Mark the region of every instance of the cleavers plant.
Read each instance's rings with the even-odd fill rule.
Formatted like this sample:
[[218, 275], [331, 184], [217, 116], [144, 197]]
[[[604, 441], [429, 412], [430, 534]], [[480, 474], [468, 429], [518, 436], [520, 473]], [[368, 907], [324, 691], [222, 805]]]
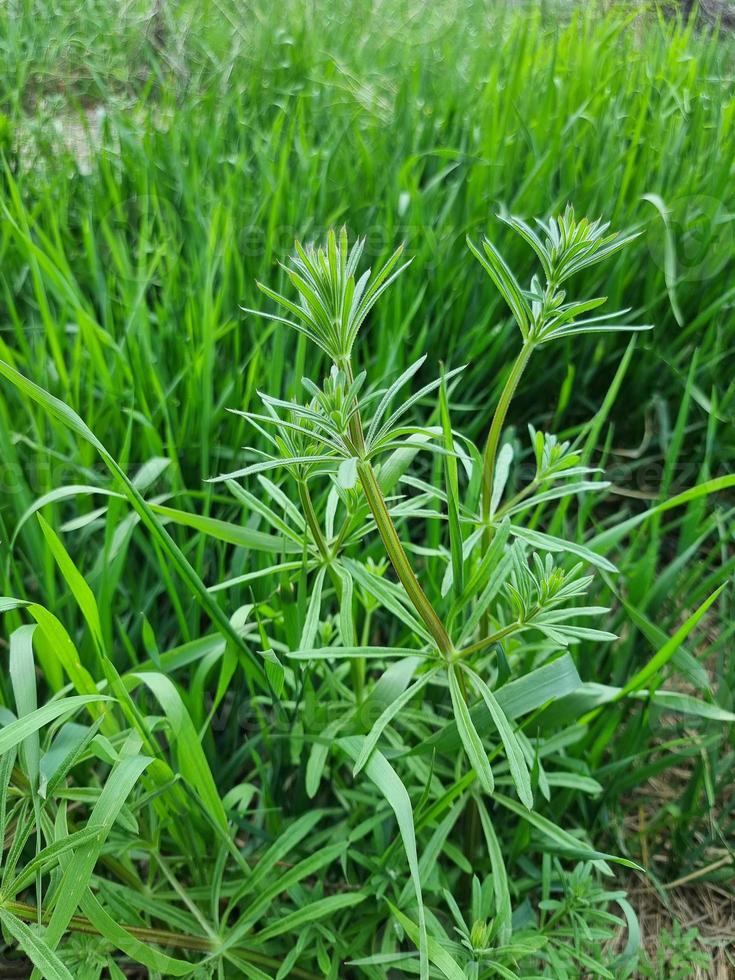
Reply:
[[[241, 500], [245, 492], [236, 480], [284, 467], [296, 483], [312, 576], [310, 612], [299, 649], [287, 655], [303, 664], [333, 658], [351, 658], [356, 705], [362, 697], [366, 657], [413, 658], [412, 679], [363, 736], [342, 738], [337, 744], [355, 759], [355, 773], [377, 758], [389, 773], [390, 765], [377, 749], [383, 733], [417, 693], [428, 686], [448, 688], [454, 723], [471, 768], [485, 794], [495, 793], [495, 779], [486, 742], [475, 721], [485, 710], [505, 755], [505, 764], [522, 804], [530, 811], [534, 804], [532, 781], [542, 784], [538, 748], [512, 721], [496, 693], [519, 668], [504, 647], [512, 637], [531, 631], [542, 636], [533, 665], [550, 667], [546, 688], [536, 692], [538, 707], [554, 697], [554, 664], [566, 666], [558, 651], [581, 640], [615, 640], [609, 631], [574, 624], [574, 620], [604, 615], [606, 607], [577, 605], [592, 580], [581, 573], [585, 564], [614, 571], [611, 562], [580, 544], [553, 536], [518, 521], [540, 505], [602, 486], [568, 443], [530, 429], [537, 470], [531, 482], [504, 500], [512, 455], [510, 444], [499, 450], [510, 402], [533, 352], [559, 338], [603, 331], [637, 331], [651, 328], [620, 322], [628, 310], [605, 316], [586, 316], [605, 302], [605, 297], [571, 301], [562, 287], [575, 274], [617, 252], [636, 236], [609, 234], [607, 224], [576, 219], [572, 208], [534, 229], [516, 217], [504, 218], [533, 249], [542, 271], [524, 289], [492, 242], [485, 237], [480, 248], [468, 239], [470, 249], [505, 299], [521, 334], [522, 347], [509, 371], [481, 453], [449, 423], [448, 390], [462, 380], [459, 366], [392, 406], [426, 359], [421, 357], [386, 388], [371, 386], [366, 370], [356, 367], [355, 346], [373, 305], [407, 266], [400, 246], [374, 275], [358, 269], [365, 242], [349, 247], [346, 229], [328, 234], [325, 246], [295, 244], [295, 255], [283, 270], [298, 296], [292, 299], [259, 282], [260, 290], [284, 312], [245, 311], [285, 325], [307, 337], [332, 362], [322, 386], [303, 378], [308, 401], [286, 400], [261, 393], [262, 413], [242, 412], [273, 447], [251, 464], [221, 477]], [[393, 518], [427, 517], [447, 519], [450, 539], [440, 593], [430, 598]], [[409, 628], [400, 648], [354, 643], [358, 628], [352, 603], [357, 585], [371, 595]], [[323, 648], [314, 645], [325, 574], [330, 573], [340, 607], [340, 642]], [[402, 590], [350, 556], [350, 546], [375, 529]], [[406, 475], [406, 463], [422, 450], [444, 458], [445, 489]], [[409, 410], [439, 388], [441, 392], [442, 425], [418, 425], [407, 418]], [[418, 873], [412, 868], [419, 915], [418, 937], [422, 976], [428, 970], [429, 948]], [[322, 526], [309, 485], [326, 480], [332, 483]], [[412, 830], [401, 827], [411, 868], [415, 849]], [[397, 482], [419, 492], [412, 498], [390, 496]], [[467, 494], [459, 496], [458, 463], [468, 476]], [[569, 569], [557, 563], [555, 555], [581, 558]], [[323, 762], [324, 746], [316, 746], [311, 757]], [[325, 734], [336, 735], [339, 723]]]

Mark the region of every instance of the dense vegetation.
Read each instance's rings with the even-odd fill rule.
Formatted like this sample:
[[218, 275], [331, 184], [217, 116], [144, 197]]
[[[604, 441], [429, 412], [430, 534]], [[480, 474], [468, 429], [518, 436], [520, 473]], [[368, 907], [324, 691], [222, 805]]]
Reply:
[[20, 976], [95, 977], [690, 976], [731, 950], [675, 923], [657, 952], [640, 926], [642, 882], [670, 909], [671, 884], [697, 882], [732, 902], [733, 789], [733, 537], [735, 48], [731, 39], [642, 6], [500, 5], [462, 0], [359, 4], [127, 3], [14, 0], [0, 10], [0, 458], [2, 462], [0, 632], [0, 947]]

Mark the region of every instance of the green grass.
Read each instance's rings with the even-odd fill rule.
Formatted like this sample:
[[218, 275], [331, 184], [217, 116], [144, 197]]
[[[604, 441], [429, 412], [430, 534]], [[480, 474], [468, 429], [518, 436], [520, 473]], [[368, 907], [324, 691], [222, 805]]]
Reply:
[[[152, 976], [384, 976], [419, 971], [419, 880], [435, 972], [446, 975], [431, 944], [446, 934], [465, 975], [579, 976], [582, 968], [629, 976], [638, 958], [632, 913], [590, 849], [645, 864], [655, 885], [694, 873], [727, 888], [735, 818], [732, 797], [732, 601], [733, 519], [735, 251], [733, 41], [643, 10], [444, 2], [411, 33], [384, 4], [284, 5], [148, 4], [58, 3], [55, 9], [25, 0], [0, 11], [0, 360], [11, 366], [0, 381], [0, 594], [5, 595], [0, 704], [0, 824], [5, 828], [0, 913], [8, 949], [25, 950], [46, 976], [92, 977], [140, 961]], [[499, 773], [495, 796], [477, 792], [456, 734], [431, 753], [402, 754], [435, 736], [461, 702], [450, 683], [411, 690], [425, 674], [388, 654], [283, 667], [285, 652], [307, 647], [421, 648], [377, 534], [347, 538], [351, 575], [335, 578], [303, 564], [305, 499], [281, 468], [268, 473], [274, 488], [247, 477], [239, 493], [207, 479], [247, 466], [267, 443], [240, 413], [260, 412], [259, 394], [302, 400], [301, 376], [320, 380], [329, 362], [302, 338], [241, 308], [274, 310], [255, 282], [292, 296], [282, 268], [296, 239], [321, 241], [332, 226], [366, 237], [365, 262], [376, 269], [402, 241], [412, 262], [371, 312], [355, 356], [373, 386], [388, 385], [423, 354], [429, 355], [403, 394], [465, 364], [464, 371], [411, 406], [410, 421], [483, 444], [519, 343], [508, 307], [464, 243], [488, 235], [525, 285], [535, 267], [532, 252], [495, 214], [549, 217], [570, 201], [580, 213], [641, 235], [621, 252], [575, 279], [575, 296], [607, 295], [606, 309], [632, 307], [631, 322], [655, 324], [648, 334], [569, 337], [534, 353], [500, 433], [516, 450], [506, 492], [515, 494], [533, 474], [527, 423], [575, 443], [586, 464], [604, 467], [613, 486], [538, 508], [528, 525], [585, 546], [620, 569], [597, 571], [588, 602], [611, 608], [601, 624], [619, 640], [577, 643], [559, 665], [557, 700], [525, 717], [526, 735], [542, 738], [553, 783], [546, 801], [533, 764], [534, 819], [517, 804], [501, 744], [488, 727], [481, 739]], [[442, 616], [463, 598], [475, 572], [457, 551], [467, 485], [462, 464], [420, 453], [386, 492], [411, 566]], [[396, 698], [401, 712], [381, 736], [379, 755], [353, 778], [355, 742]], [[506, 645], [510, 683], [523, 681], [546, 657], [538, 638]], [[508, 904], [516, 949], [478, 972], [462, 942], [509, 946]], [[323, 525], [330, 508], [325, 483], [311, 487], [316, 522]], [[617, 960], [606, 944], [622, 927], [627, 922], [628, 956]], [[505, 668], [490, 650], [487, 669], [502, 692]], [[353, 591], [354, 638], [342, 606], [345, 589]], [[418, 871], [403, 846], [415, 834]]]

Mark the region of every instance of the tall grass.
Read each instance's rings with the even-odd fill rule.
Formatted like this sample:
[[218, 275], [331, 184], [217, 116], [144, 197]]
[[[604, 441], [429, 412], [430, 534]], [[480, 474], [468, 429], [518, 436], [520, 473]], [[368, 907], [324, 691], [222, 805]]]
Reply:
[[[66, 62], [48, 39], [61, 31], [28, 4], [19, 30], [51, 63], [37, 69], [9, 102], [1, 270], [7, 311], [1, 339], [3, 355], [74, 407], [119, 457], [134, 420], [133, 466], [166, 455], [172, 490], [204, 493], [201, 480], [227, 466], [227, 456], [243, 439], [243, 424], [225, 412], [226, 405], [250, 408], [255, 388], [291, 392], [301, 373], [302, 351], [291, 364], [280, 335], [262, 331], [237, 309], [253, 304], [253, 281], [265, 278], [296, 235], [308, 238], [338, 220], [366, 236], [373, 261], [403, 239], [415, 261], [373, 327], [375, 372], [402, 370], [425, 346], [449, 364], [471, 363], [462, 396], [470, 435], [482, 432], [489, 398], [502, 382], [484, 366], [508, 353], [505, 314], [489, 286], [455, 274], [466, 234], [486, 231], [497, 207], [524, 215], [552, 213], [570, 199], [587, 214], [605, 213], [616, 227], [644, 226], [645, 233], [604, 282], [611, 305], [632, 305], [639, 319], [658, 324], [657, 339], [626, 375], [626, 403], [642, 410], [617, 412], [616, 449], [648, 448], [641, 461], [661, 467], [673, 416], [687, 384], [692, 351], [699, 348], [690, 439], [703, 434], [716, 383], [715, 417], [725, 423], [732, 415], [732, 358], [725, 332], [732, 301], [732, 224], [729, 218], [733, 102], [728, 99], [729, 47], [653, 18], [588, 11], [558, 25], [532, 7], [515, 13], [464, 5], [430, 44], [406, 44], [404, 35], [347, 37], [348, 6], [317, 22], [310, 8], [289, 4], [280, 15], [232, 22], [215, 8], [166, 27], [169, 48], [156, 54], [148, 21], [137, 21], [146, 84], [133, 78], [121, 88], [103, 50], [88, 79], [69, 79], [58, 96]], [[605, 342], [583, 348], [575, 344], [544, 364], [545, 385], [524, 383], [519, 396], [535, 420], [552, 419], [556, 428], [576, 424], [571, 390], [593, 393], [610, 382], [621, 347]], [[92, 457], [28, 455], [16, 466], [17, 449], [7, 448], [15, 492], [10, 506], [16, 520], [31, 498], [80, 477], [75, 464], [92, 465]], [[107, 112], [89, 176], [78, 176], [73, 155], [49, 158], [64, 142], [52, 125], [78, 126], [83, 108], [100, 104]], [[658, 480], [640, 465], [615, 457], [633, 490], [656, 493]], [[69, 12], [69, 37], [84, 38], [84, 25]], [[500, 237], [511, 261], [524, 261], [514, 241]], [[719, 220], [688, 225], [704, 205]], [[732, 448], [718, 447], [716, 467], [728, 467]], [[677, 476], [682, 486], [694, 479], [697, 464]], [[658, 195], [671, 232], [647, 195]], [[592, 411], [600, 399], [585, 393]]]
[[[615, 933], [591, 847], [645, 863], [657, 883], [694, 873], [726, 881], [733, 820], [727, 719], [732, 687], [732, 600], [727, 590], [702, 610], [733, 570], [729, 474], [733, 451], [733, 45], [645, 9], [444, 3], [413, 33], [377, 3], [372, 17], [345, 0], [327, 9], [297, 2], [245, 10], [233, 4], [128, 5], [113, 18], [107, 5], [58, 4], [53, 17], [28, 0], [1, 12], [0, 148], [3, 153], [0, 356], [19, 388], [3, 383], [0, 410], [2, 585], [11, 670], [0, 675], [4, 738], [13, 714], [39, 719], [6, 739], [2, 812], [7, 815], [2, 907], [3, 928], [27, 951], [35, 940], [20, 929], [40, 909], [73, 977], [110, 962], [113, 946], [157, 975], [186, 974], [182, 960], [210, 958], [212, 975], [375, 975], [414, 964], [379, 960], [413, 948], [417, 909], [391, 809], [342, 764], [320, 779], [340, 718], [362, 691], [369, 724], [412, 680], [380, 658], [305, 673], [299, 691], [281, 687], [284, 649], [330, 645], [348, 626], [332, 601], [345, 586], [362, 612], [356, 646], [402, 646], [395, 594], [322, 576], [323, 613], [303, 567], [304, 498], [284, 499], [277, 470], [268, 507], [249, 484], [236, 498], [208, 478], [246, 466], [242, 447], [268, 448], [242, 415], [258, 411], [258, 390], [286, 400], [300, 396], [302, 375], [320, 376], [328, 363], [278, 326], [242, 311], [259, 306], [256, 281], [287, 291], [283, 262], [297, 237], [309, 242], [337, 223], [366, 238], [365, 259], [377, 268], [403, 240], [411, 262], [370, 315], [361, 359], [370, 376], [390, 383], [427, 351], [414, 386], [468, 365], [412, 408], [414, 421], [483, 443], [517, 344], [506, 305], [490, 279], [468, 262], [465, 243], [487, 233], [525, 284], [533, 254], [495, 215], [549, 216], [571, 200], [581, 212], [642, 233], [624, 251], [579, 277], [582, 295], [601, 294], [656, 330], [638, 337], [567, 338], [537, 353], [497, 434], [516, 451], [507, 491], [520, 490], [532, 464], [523, 421], [573, 440], [586, 465], [602, 465], [610, 482], [578, 504], [539, 509], [530, 525], [609, 557], [622, 574], [602, 570], [589, 601], [612, 607], [605, 626], [619, 641], [578, 645], [565, 665], [568, 691], [540, 716], [565, 770], [537, 819], [586, 830], [588, 843], [550, 842], [547, 825], [468, 806], [466, 773], [437, 771], [430, 751], [401, 764], [418, 843], [429, 936], [456, 925], [478, 944], [498, 939], [480, 926], [508, 902], [525, 952], [559, 928], [568, 946], [544, 967], [555, 976], [574, 975]], [[418, 456], [410, 482], [386, 490], [402, 538], [428, 595], [447, 595], [446, 567], [463, 568], [427, 488], [456, 484], [451, 464]], [[390, 578], [376, 535], [350, 545], [370, 568]], [[432, 724], [408, 700], [403, 709], [411, 737], [428, 738]], [[66, 887], [81, 867], [94, 889], [78, 895]], [[677, 779], [674, 802], [659, 798], [656, 779]], [[334, 505], [318, 491], [312, 504], [320, 522]], [[261, 948], [249, 935], [262, 913], [268, 916]], [[404, 748], [401, 733], [388, 726], [392, 756]], [[106, 710], [96, 685], [121, 706]], [[41, 974], [64, 976], [54, 958]]]

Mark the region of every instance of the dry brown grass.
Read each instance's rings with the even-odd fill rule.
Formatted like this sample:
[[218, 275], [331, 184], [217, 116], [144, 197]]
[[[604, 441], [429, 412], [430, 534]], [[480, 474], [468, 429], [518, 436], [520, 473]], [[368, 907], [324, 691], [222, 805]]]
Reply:
[[[669, 951], [665, 946], [675, 923], [679, 923], [683, 932], [696, 927], [700, 937], [694, 945], [709, 957], [708, 966], [692, 966], [688, 976], [695, 980], [732, 980], [735, 976], [735, 895], [719, 885], [692, 879], [666, 887], [660, 893], [640, 875], [631, 881], [628, 896], [638, 916], [641, 928], [642, 946], [651, 962], [656, 963], [660, 957], [667, 963]], [[669, 974], [664, 966], [660, 980], [667, 980]]]

